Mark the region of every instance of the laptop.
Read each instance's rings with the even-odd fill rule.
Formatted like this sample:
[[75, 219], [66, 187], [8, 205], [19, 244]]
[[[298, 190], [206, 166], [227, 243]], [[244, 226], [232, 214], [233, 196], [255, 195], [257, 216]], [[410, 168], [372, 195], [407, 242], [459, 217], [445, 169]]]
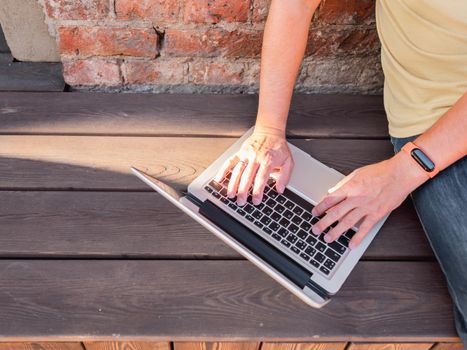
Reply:
[[274, 188], [274, 179], [270, 177], [261, 203], [255, 206], [251, 201], [251, 192], [246, 204], [242, 206], [236, 205], [235, 200], [226, 197], [226, 186], [229, 180], [230, 172], [219, 182], [212, 180], [217, 172], [227, 159], [238, 151], [243, 143], [254, 132], [252, 127], [194, 180], [183, 193], [174, 189], [158, 179], [135, 168], [131, 168], [135, 175], [181, 210], [210, 231], [310, 306], [320, 308], [327, 304], [333, 295], [337, 293], [385, 221], [387, 216], [380, 220], [365, 237], [357, 248], [350, 250], [347, 243], [358, 230], [356, 226], [346, 232], [337, 240], [328, 244], [322, 239], [326, 231], [318, 237], [311, 232], [313, 226], [321, 218], [311, 215], [311, 210], [329, 190], [345, 176], [320, 162], [292, 144], [288, 143], [295, 164], [291, 178], [283, 193], [277, 193]]

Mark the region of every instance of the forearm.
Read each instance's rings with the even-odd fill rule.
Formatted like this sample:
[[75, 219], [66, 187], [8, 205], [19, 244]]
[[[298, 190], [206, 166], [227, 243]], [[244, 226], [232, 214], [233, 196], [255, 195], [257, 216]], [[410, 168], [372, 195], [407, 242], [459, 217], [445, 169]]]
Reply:
[[305, 51], [310, 23], [314, 12], [321, 0], [273, 0], [270, 9], [264, 32], [261, 65], [259, 101], [256, 129], [269, 129], [284, 135], [293, 91], [298, 71]]

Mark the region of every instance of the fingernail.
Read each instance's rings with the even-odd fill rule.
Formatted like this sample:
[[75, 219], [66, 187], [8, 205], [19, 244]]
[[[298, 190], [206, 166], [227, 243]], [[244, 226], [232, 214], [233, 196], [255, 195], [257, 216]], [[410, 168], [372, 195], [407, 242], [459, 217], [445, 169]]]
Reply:
[[324, 240], [328, 243], [330, 243], [332, 240], [331, 236], [327, 234], [324, 236]]
[[239, 198], [238, 200], [237, 198], [237, 205], [239, 206], [243, 206], [245, 204], [244, 200]]
[[315, 225], [312, 229], [313, 234], [317, 235], [320, 234], [320, 231]]
[[314, 217], [315, 215], [316, 217], [317, 213], [315, 209], [314, 207], [311, 212]]

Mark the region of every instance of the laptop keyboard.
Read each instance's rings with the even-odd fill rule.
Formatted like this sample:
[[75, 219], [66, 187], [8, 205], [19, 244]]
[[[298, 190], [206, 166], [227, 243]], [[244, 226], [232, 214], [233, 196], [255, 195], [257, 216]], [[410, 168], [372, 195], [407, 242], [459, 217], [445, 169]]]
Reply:
[[[327, 228], [321, 235], [317, 236], [311, 232], [312, 228], [322, 217], [314, 217], [311, 213], [313, 205], [298, 195], [286, 188], [283, 194], [279, 194], [274, 188], [274, 179], [269, 179], [264, 191], [262, 202], [258, 205], [252, 204], [252, 189], [250, 189], [247, 202], [244, 206], [238, 206], [235, 198], [227, 198], [227, 187], [231, 173], [230, 171], [220, 183], [212, 180], [205, 186], [205, 190], [231, 210], [240, 215], [264, 232], [269, 240], [284, 247], [304, 265], [315, 269], [325, 276], [329, 276], [341, 258], [348, 250], [348, 243], [356, 232], [351, 229], [346, 232], [337, 240], [331, 243], [324, 242], [324, 236], [331, 228]], [[335, 227], [337, 222], [330, 226]]]

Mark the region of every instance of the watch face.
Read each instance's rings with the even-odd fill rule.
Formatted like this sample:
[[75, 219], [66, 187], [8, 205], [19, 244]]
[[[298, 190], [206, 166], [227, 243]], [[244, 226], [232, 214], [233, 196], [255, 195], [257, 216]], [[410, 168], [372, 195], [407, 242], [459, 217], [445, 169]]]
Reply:
[[428, 172], [432, 172], [435, 168], [435, 164], [431, 161], [431, 159], [426, 156], [424, 152], [417, 148], [414, 148], [411, 152], [412, 157], [422, 166], [424, 170]]

